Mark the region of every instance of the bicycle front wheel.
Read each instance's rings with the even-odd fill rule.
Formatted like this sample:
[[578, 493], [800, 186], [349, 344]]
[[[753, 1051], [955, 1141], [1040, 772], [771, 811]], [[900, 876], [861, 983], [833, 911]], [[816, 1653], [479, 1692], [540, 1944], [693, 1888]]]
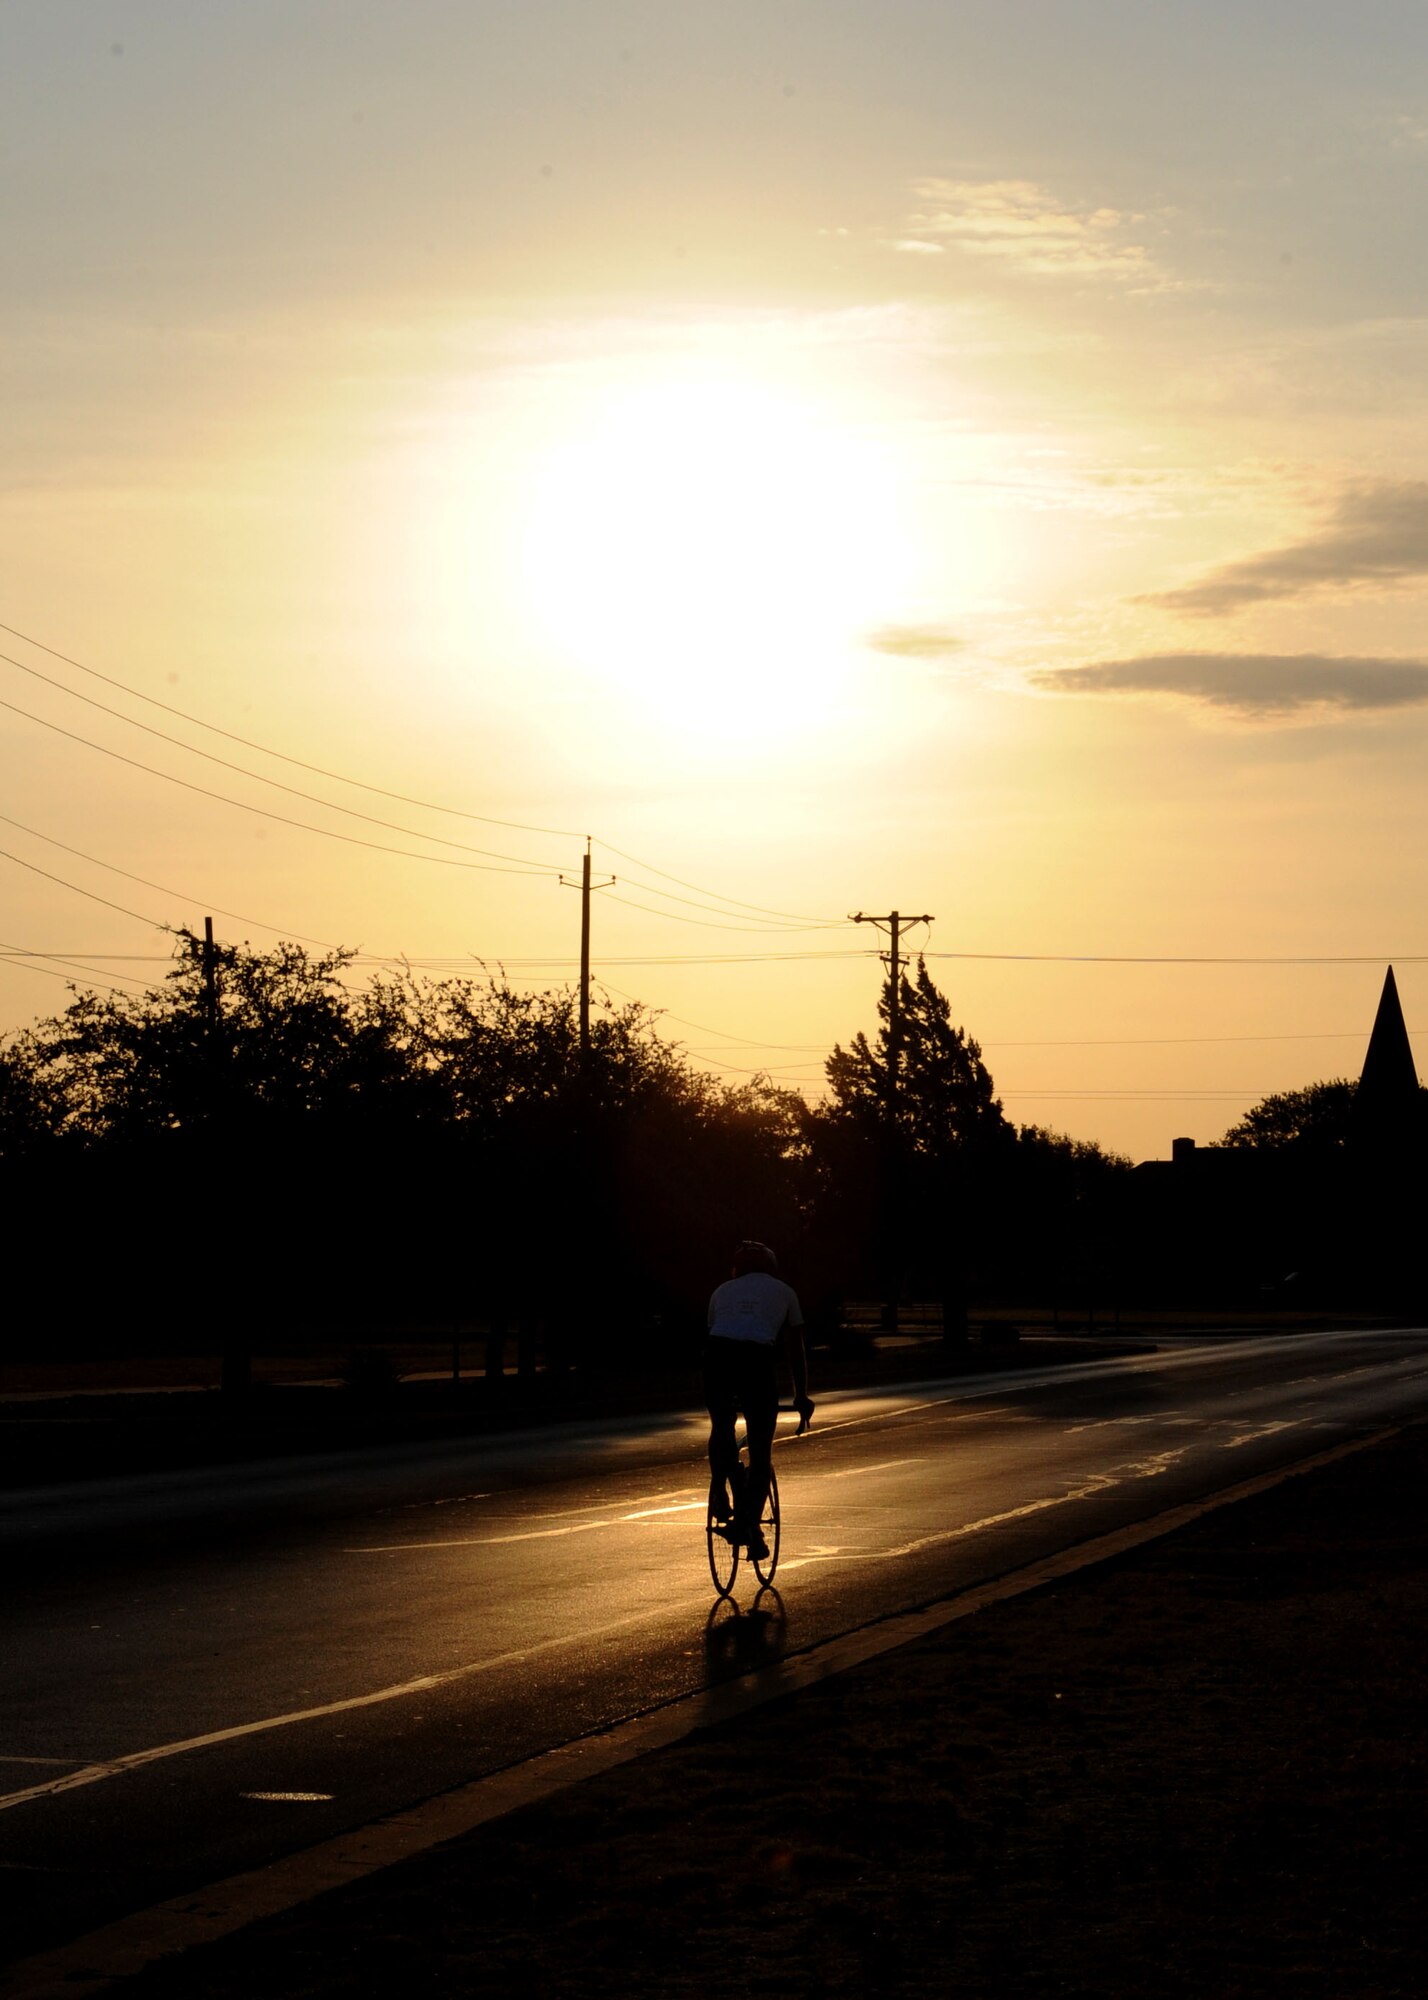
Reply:
[[771, 1466], [768, 1495], [762, 1512], [760, 1524], [768, 1550], [766, 1557], [753, 1559], [755, 1572], [761, 1584], [765, 1586], [772, 1584], [779, 1558], [781, 1520], [777, 1478]]
[[714, 1585], [720, 1597], [727, 1598], [732, 1595], [739, 1565], [739, 1546], [732, 1538], [733, 1521], [725, 1516], [726, 1496], [722, 1482], [716, 1482], [712, 1487], [706, 1517], [706, 1542], [709, 1566]]

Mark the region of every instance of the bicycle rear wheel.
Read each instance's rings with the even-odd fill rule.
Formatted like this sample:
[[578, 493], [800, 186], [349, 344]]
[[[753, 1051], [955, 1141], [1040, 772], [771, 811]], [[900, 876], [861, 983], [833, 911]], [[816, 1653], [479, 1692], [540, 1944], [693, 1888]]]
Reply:
[[779, 1558], [781, 1519], [777, 1479], [776, 1474], [771, 1466], [768, 1495], [762, 1512], [760, 1524], [769, 1551], [766, 1557], [752, 1559], [755, 1572], [761, 1584], [765, 1586], [772, 1584]]
[[732, 1538], [733, 1521], [722, 1517], [723, 1505], [727, 1505], [727, 1495], [722, 1481], [712, 1483], [706, 1517], [706, 1540], [709, 1566], [714, 1585], [720, 1597], [727, 1598], [732, 1594], [739, 1566], [740, 1553], [738, 1545]]

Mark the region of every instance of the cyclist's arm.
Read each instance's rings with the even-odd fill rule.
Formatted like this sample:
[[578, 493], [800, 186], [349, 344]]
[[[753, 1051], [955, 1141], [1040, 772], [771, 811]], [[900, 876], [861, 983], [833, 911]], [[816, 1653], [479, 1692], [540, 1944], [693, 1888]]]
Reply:
[[808, 1402], [808, 1378], [806, 1349], [803, 1326], [786, 1321], [783, 1329], [786, 1346], [786, 1352], [793, 1383], [793, 1392], [795, 1407]]

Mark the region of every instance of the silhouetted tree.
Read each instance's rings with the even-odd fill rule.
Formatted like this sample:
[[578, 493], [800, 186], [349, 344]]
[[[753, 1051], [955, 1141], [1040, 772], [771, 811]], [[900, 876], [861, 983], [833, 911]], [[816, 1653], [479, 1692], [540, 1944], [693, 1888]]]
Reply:
[[960, 1148], [1000, 1142], [1011, 1133], [977, 1042], [952, 1022], [950, 1006], [919, 957], [915, 979], [901, 974], [897, 1077], [895, 1094], [889, 981], [879, 999], [880, 1028], [872, 1043], [859, 1031], [846, 1050], [837, 1044], [826, 1063], [834, 1116], [870, 1133], [895, 1129], [908, 1156], [931, 1160], [945, 1159]]
[[[95, 1324], [171, 1316], [202, 1295], [201, 1336], [283, 1317], [329, 1324], [489, 1315], [574, 1354], [597, 1319], [610, 1319], [604, 1366], [635, 1361], [663, 1327], [694, 1325], [711, 1277], [740, 1233], [791, 1235], [801, 1221], [805, 1135], [802, 1101], [760, 1079], [730, 1088], [697, 1071], [640, 1002], [597, 1010], [588, 1058], [581, 1057], [576, 996], [567, 989], [522, 993], [503, 979], [428, 981], [398, 972], [355, 992], [345, 982], [351, 953], [217, 946], [215, 1004], [211, 1006], [201, 939], [178, 933], [174, 969], [154, 991], [103, 997], [89, 992], [0, 1051], [0, 1173], [38, 1228], [27, 1233], [35, 1276], [81, 1246], [84, 1254], [66, 1297]], [[114, 1285], [112, 1272], [178, 1263], [194, 1283], [147, 1298], [143, 1285]]]
[[1225, 1132], [1219, 1144], [1235, 1148], [1342, 1148], [1347, 1141], [1356, 1086], [1352, 1080], [1340, 1078], [1266, 1096]]
[[[350, 952], [313, 954], [286, 942], [263, 954], [244, 946], [215, 946], [212, 1006], [201, 939], [185, 930], [176, 935], [176, 962], [160, 987], [140, 993], [78, 993], [64, 1013], [33, 1031], [25, 1052], [37, 1088], [48, 1104], [53, 1138], [71, 1150], [68, 1205], [95, 1271], [132, 1269], [135, 1260], [180, 1259], [194, 1279], [186, 1293], [205, 1338], [219, 1337], [233, 1360], [228, 1379], [242, 1379], [248, 1330], [270, 1314], [275, 1294], [303, 1313], [352, 1266], [341, 1207], [352, 1207], [351, 1146], [355, 1126], [378, 1121], [383, 1093], [403, 1088], [403, 1062], [385, 1044], [380, 1025], [362, 1017], [341, 980]], [[110, 1277], [108, 1317], [120, 1300], [137, 1317], [143, 1287], [115, 1285]]]
[[24, 1031], [6, 1047], [0, 1047], [0, 1161], [16, 1162], [53, 1144], [61, 1117], [51, 1081], [47, 1075], [41, 1044], [33, 1031]]
[[840, 1215], [845, 1258], [855, 1245], [877, 1266], [883, 1286], [893, 1292], [908, 1282], [944, 1298], [949, 1328], [964, 1318], [971, 1245], [996, 1210], [1002, 1170], [1014, 1139], [976, 1041], [952, 1022], [950, 1005], [919, 958], [915, 976], [900, 975], [898, 1032], [895, 1046], [890, 979], [879, 1000], [880, 1028], [872, 1041], [859, 1032], [846, 1049], [837, 1045], [826, 1063], [831, 1099], [811, 1120], [815, 1149], [824, 1164], [824, 1191]]
[[1013, 1278], [1017, 1292], [1025, 1299], [1048, 1293], [1054, 1299], [1115, 1287], [1124, 1264], [1126, 1223], [1124, 1209], [1134, 1167], [1127, 1157], [1037, 1125], [1018, 1128], [1014, 1158], [1005, 1180], [1010, 1228], [1002, 1232], [1004, 1275]]
[[1267, 1178], [1261, 1210], [1278, 1205], [1285, 1219], [1281, 1230], [1301, 1289], [1318, 1288], [1330, 1296], [1351, 1297], [1415, 1317], [1423, 1311], [1424, 1284], [1419, 1243], [1424, 1198], [1428, 1191], [1428, 1092], [1415, 1085], [1411, 1053], [1399, 1016], [1399, 1031], [1403, 1036], [1401, 1094], [1370, 1106], [1363, 1094], [1368, 1085], [1340, 1078], [1265, 1097], [1225, 1134], [1220, 1144], [1242, 1156], [1258, 1154]]
[[922, 962], [901, 984], [900, 1086], [893, 1115], [888, 994], [878, 1035], [836, 1049], [828, 1064], [831, 1099], [813, 1110], [763, 1076], [729, 1087], [696, 1069], [640, 1002], [598, 1007], [583, 1060], [573, 991], [519, 992], [501, 976], [433, 982], [401, 970], [354, 991], [346, 951], [216, 946], [216, 1005], [207, 986], [202, 940], [182, 931], [171, 973], [151, 992], [103, 997], [90, 992], [0, 1049], [0, 1171], [11, 1221], [27, 1249], [23, 1278], [51, 1296], [60, 1269], [73, 1319], [112, 1345], [131, 1326], [205, 1340], [225, 1330], [231, 1347], [310, 1323], [330, 1328], [483, 1319], [542, 1338], [546, 1351], [577, 1362], [598, 1324], [602, 1371], [672, 1353], [699, 1328], [709, 1285], [740, 1235], [776, 1240], [811, 1303], [885, 1269], [891, 1240], [909, 1252], [918, 1284], [963, 1296], [970, 1259], [993, 1271], [1032, 1210], [1045, 1234], [1059, 1211], [1080, 1213], [1106, 1162], [1098, 1150], [1007, 1125], [977, 1043], [958, 1026]]
[[63, 1015], [43, 1023], [24, 1040], [25, 1056], [56, 1131], [91, 1143], [201, 1130], [220, 1120], [226, 1131], [276, 1122], [298, 1124], [402, 1079], [402, 1055], [387, 1045], [386, 1022], [359, 1012], [341, 977], [353, 953], [335, 950], [316, 957], [288, 942], [262, 954], [246, 946], [215, 945], [216, 1007], [209, 1015], [202, 943], [191, 931], [176, 933], [176, 963], [160, 986], [140, 993], [78, 993]]

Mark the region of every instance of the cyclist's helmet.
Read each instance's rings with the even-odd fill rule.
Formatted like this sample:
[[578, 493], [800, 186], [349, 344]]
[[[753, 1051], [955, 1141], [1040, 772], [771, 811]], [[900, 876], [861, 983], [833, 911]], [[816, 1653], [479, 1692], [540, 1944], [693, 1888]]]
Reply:
[[778, 1261], [774, 1252], [768, 1245], [753, 1239], [746, 1239], [737, 1244], [733, 1260], [734, 1275], [739, 1276], [752, 1272], [760, 1271], [772, 1274], [777, 1272]]

